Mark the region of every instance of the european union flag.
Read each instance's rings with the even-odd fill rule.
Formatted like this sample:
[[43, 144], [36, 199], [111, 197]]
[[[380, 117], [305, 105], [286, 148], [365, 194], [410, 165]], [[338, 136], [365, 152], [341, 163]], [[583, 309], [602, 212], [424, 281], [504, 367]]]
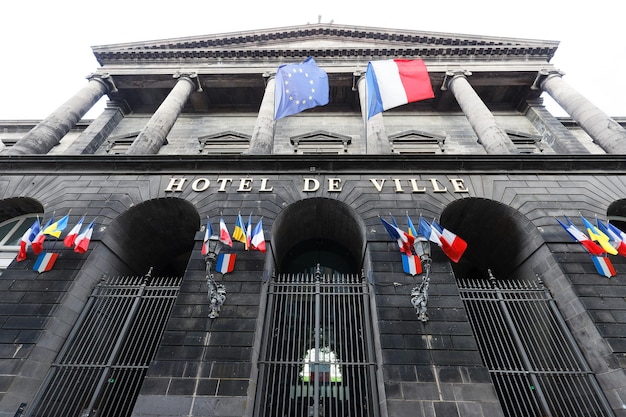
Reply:
[[319, 68], [312, 57], [308, 57], [306, 60], [298, 64], [286, 64], [279, 66], [276, 76], [275, 91], [275, 120], [294, 114], [298, 113], [313, 107], [326, 105], [329, 101], [329, 89], [328, 78], [326, 72]]

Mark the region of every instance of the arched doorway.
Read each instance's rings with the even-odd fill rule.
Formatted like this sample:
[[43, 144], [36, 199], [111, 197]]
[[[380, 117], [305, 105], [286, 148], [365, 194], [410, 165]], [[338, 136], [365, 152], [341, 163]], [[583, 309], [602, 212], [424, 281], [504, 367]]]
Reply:
[[517, 211], [499, 202], [478, 198], [469, 198], [452, 202], [442, 213], [441, 224], [464, 238], [469, 245], [460, 262], [452, 265], [462, 299], [483, 359], [490, 373], [506, 417], [585, 415], [590, 416], [613, 416], [608, 403], [549, 292], [536, 272], [544, 265], [546, 256], [551, 256], [539, 231], [527, 218]]
[[153, 357], [179, 291], [181, 280], [194, 244], [194, 236], [200, 225], [200, 218], [193, 205], [182, 199], [166, 198], [147, 201], [128, 210], [111, 223], [91, 254], [80, 274], [100, 277], [59, 353], [29, 411], [28, 417], [105, 416], [130, 416], [149, 364]]
[[378, 416], [374, 356], [369, 305], [369, 288], [360, 272], [366, 244], [364, 223], [349, 206], [335, 200], [320, 198], [298, 201], [287, 208], [275, 220], [272, 231], [277, 273], [269, 284], [267, 305], [259, 370], [259, 379], [254, 416]]

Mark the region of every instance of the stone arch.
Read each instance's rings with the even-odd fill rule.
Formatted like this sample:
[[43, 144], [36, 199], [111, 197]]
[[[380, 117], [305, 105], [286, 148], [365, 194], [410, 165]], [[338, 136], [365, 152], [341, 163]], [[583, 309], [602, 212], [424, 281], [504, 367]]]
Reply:
[[35, 199], [27, 197], [14, 197], [0, 200], [0, 223], [1, 223], [14, 217], [27, 214], [37, 214], [44, 213], [43, 205]]
[[159, 198], [140, 203], [123, 213], [108, 226], [102, 236], [102, 245], [96, 249], [98, 255], [109, 265], [107, 275], [143, 275], [153, 266], [155, 275], [172, 275], [183, 276], [188, 259], [194, 245], [194, 237], [200, 226], [200, 217], [193, 205], [184, 199], [174, 198]]
[[608, 220], [621, 230], [626, 230], [626, 199], [621, 199], [613, 202], [608, 206], [607, 210], [607, 214]]
[[349, 268], [339, 272], [359, 273], [362, 266], [366, 245], [365, 226], [364, 222], [352, 208], [346, 204], [329, 198], [312, 198], [295, 202], [281, 212], [274, 222], [272, 227], [273, 247], [277, 270], [282, 271], [297, 258], [309, 251], [319, 250], [329, 256], [336, 255], [344, 261], [329, 259], [328, 262], [338, 269], [343, 268]]
[[489, 268], [496, 277], [503, 278], [509, 277], [519, 272], [521, 267], [537, 249], [545, 243], [543, 238], [535, 226], [524, 216], [516, 210], [500, 202], [483, 198], [468, 198], [454, 201], [446, 207], [441, 216], [441, 224], [468, 242], [467, 250], [458, 264], [452, 264], [456, 277], [466, 277], [470, 275], [477, 277], [485, 277]]

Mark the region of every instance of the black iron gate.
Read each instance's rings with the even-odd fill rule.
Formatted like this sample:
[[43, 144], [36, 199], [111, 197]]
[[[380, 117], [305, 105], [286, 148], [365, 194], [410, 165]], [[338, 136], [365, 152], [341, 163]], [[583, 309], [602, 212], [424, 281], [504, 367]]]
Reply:
[[256, 416], [274, 417], [278, 416], [371, 417], [378, 416], [374, 358], [371, 332], [368, 287], [363, 278], [356, 275], [336, 274], [322, 275], [319, 270], [313, 274], [287, 274], [278, 276], [270, 283], [263, 344], [259, 366], [259, 381], [255, 411]]
[[614, 415], [595, 379], [565, 324], [549, 292], [541, 282], [514, 280], [498, 280], [492, 279], [458, 279], [460, 293], [466, 307], [482, 356], [490, 372], [505, 415], [511, 417], [613, 416]]
[[153, 278], [148, 275], [144, 277], [121, 277], [110, 279], [97, 285], [43, 384], [44, 389], [39, 393], [28, 415], [32, 417], [117, 417], [130, 416], [146, 371], [156, 349], [179, 290], [181, 278]]

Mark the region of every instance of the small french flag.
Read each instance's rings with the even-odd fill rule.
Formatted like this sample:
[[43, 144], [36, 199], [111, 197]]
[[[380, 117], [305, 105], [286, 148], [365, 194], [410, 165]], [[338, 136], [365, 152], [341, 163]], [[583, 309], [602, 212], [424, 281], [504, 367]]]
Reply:
[[39, 273], [46, 272], [51, 270], [58, 256], [58, 253], [41, 253], [38, 257], [33, 267], [33, 270]]
[[592, 259], [597, 271], [600, 275], [607, 276], [605, 277], [610, 278], [616, 275], [616, 271], [613, 266], [609, 258], [604, 256], [592, 256]]
[[219, 254], [216, 263], [216, 272], [224, 274], [228, 273], [233, 271], [235, 263], [236, 255], [232, 253], [230, 254]]
[[422, 273], [422, 267], [421, 262], [419, 256], [402, 254], [403, 268], [404, 272], [413, 276], [417, 275]]

